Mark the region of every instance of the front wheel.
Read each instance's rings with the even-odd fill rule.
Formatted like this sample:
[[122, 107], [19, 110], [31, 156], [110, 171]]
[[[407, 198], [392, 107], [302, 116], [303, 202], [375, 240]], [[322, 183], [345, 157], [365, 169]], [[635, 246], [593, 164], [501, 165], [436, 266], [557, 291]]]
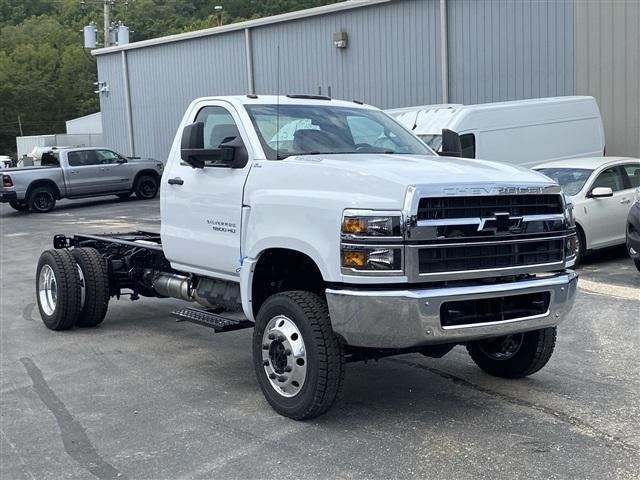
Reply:
[[156, 177], [149, 175], [141, 175], [136, 182], [134, 189], [137, 198], [143, 200], [148, 200], [153, 199], [157, 195], [158, 189], [158, 180]]
[[556, 338], [556, 327], [552, 327], [529, 332], [488, 339], [471, 343], [467, 345], [468, 352], [475, 363], [485, 372], [491, 375], [504, 378], [522, 378], [532, 374], [544, 367], [549, 360], [554, 350]]
[[634, 260], [634, 263], [638, 271], [640, 271], [640, 260]]
[[270, 296], [262, 306], [257, 316], [253, 336], [253, 360], [257, 378], [264, 395], [275, 411], [284, 416], [298, 420], [310, 419], [327, 412], [334, 402], [343, 384], [345, 359], [342, 346], [332, 330], [326, 302], [314, 293], [303, 291], [290, 291]]

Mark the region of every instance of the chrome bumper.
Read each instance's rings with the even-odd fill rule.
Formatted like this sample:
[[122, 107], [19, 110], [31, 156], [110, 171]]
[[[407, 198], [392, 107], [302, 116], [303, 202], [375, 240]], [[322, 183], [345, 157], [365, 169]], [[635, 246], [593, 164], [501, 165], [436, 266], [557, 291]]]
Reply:
[[[345, 289], [327, 289], [326, 292], [333, 330], [342, 337], [349, 345], [376, 348], [406, 348], [434, 344], [464, 342], [545, 328], [559, 324], [570, 311], [574, 302], [578, 276], [573, 270], [567, 270], [562, 273], [507, 283], [425, 289], [365, 290]], [[529, 317], [494, 321], [477, 324], [442, 327], [440, 313], [443, 302], [502, 297], [548, 291], [550, 295], [549, 307], [546, 313]]]

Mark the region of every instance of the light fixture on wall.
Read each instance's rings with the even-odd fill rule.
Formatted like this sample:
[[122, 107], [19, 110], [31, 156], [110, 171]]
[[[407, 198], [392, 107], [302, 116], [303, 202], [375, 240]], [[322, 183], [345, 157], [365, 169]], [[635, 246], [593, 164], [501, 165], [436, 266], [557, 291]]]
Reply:
[[334, 32], [333, 35], [333, 42], [335, 47], [338, 48], [345, 48], [347, 47], [347, 43], [348, 37], [347, 32]]

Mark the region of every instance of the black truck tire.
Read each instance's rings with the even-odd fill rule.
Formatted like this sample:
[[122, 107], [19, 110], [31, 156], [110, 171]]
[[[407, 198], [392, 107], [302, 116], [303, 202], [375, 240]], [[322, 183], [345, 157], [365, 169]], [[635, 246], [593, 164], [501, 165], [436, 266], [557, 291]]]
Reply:
[[98, 251], [92, 248], [75, 248], [71, 252], [74, 259], [80, 270], [79, 274], [81, 287], [81, 308], [76, 323], [78, 327], [94, 327], [100, 324], [104, 319], [106, 315], [110, 298], [109, 289], [109, 280], [107, 268], [104, 258], [100, 255]]
[[38, 213], [46, 213], [50, 211], [55, 207], [56, 201], [56, 195], [52, 188], [47, 186], [41, 186], [33, 189], [28, 196], [28, 205], [31, 211]]
[[344, 380], [345, 360], [343, 347], [331, 327], [327, 303], [316, 294], [305, 291], [288, 291], [271, 296], [264, 302], [257, 316], [253, 336], [253, 356], [255, 372], [264, 396], [275, 411], [284, 416], [297, 420], [304, 420], [319, 416], [329, 410], [341, 390]]
[[57, 250], [51, 249], [42, 253], [38, 263], [36, 275], [36, 298], [41, 317], [46, 327], [52, 330], [65, 330], [71, 328], [76, 322], [80, 311], [81, 293], [77, 266], [69, 250]]
[[10, 207], [17, 211], [22, 212], [28, 212], [29, 210], [29, 206], [27, 202], [23, 201], [19, 201], [15, 200], [17, 201], [10, 201], [9, 203]]
[[135, 181], [134, 191], [137, 198], [143, 200], [149, 200], [155, 198], [158, 192], [158, 187], [159, 183], [157, 177], [150, 175], [143, 174]]
[[549, 360], [554, 350], [556, 338], [556, 327], [551, 327], [534, 331], [474, 342], [467, 345], [467, 349], [474, 362], [485, 372], [496, 377], [507, 378], [522, 378], [530, 375], [542, 369]]
[[576, 236], [577, 234], [577, 248], [575, 260], [574, 267], [578, 267], [582, 262], [583, 259], [587, 252], [586, 247], [586, 238], [582, 228], [578, 226]]

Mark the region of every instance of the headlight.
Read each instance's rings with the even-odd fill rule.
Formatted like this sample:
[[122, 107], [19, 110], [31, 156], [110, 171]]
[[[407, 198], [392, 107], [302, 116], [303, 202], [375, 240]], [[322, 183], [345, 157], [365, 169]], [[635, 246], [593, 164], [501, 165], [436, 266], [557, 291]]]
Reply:
[[402, 235], [401, 226], [401, 215], [383, 215], [375, 215], [375, 212], [365, 213], [361, 211], [351, 210], [346, 210], [343, 216], [342, 225], [342, 232], [343, 236], [354, 237], [393, 237]]
[[391, 211], [356, 210], [345, 210], [341, 224], [341, 263], [344, 274], [352, 274], [395, 275], [402, 274], [403, 268], [403, 256], [402, 217], [401, 212]]
[[565, 213], [565, 217], [567, 221], [567, 226], [570, 228], [576, 227], [575, 226], [574, 207], [570, 200], [566, 197]]
[[401, 248], [385, 247], [370, 247], [345, 245], [342, 248], [341, 254], [342, 258], [342, 267], [362, 271], [376, 271], [383, 270], [400, 271], [402, 268], [402, 262]]

